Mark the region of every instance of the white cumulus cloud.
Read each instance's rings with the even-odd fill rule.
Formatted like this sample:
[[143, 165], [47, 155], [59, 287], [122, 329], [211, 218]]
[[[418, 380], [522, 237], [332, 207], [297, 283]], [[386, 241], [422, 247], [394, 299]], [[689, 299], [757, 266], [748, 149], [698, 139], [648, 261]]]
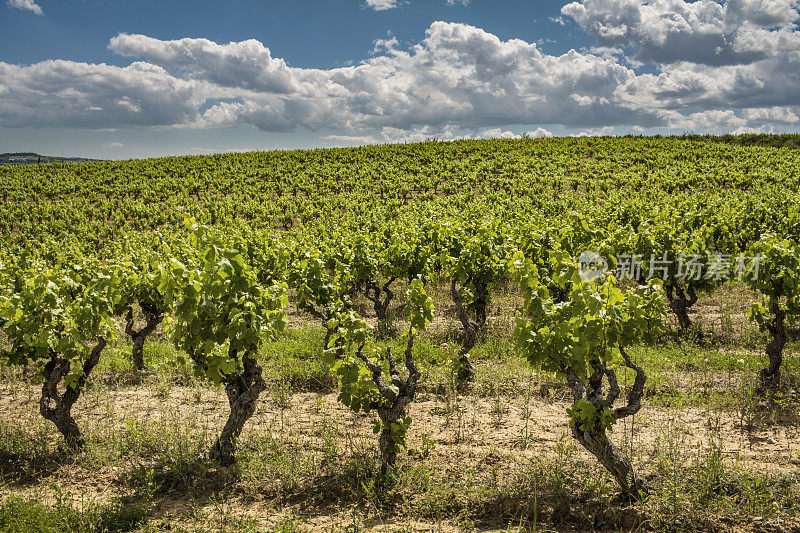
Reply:
[[260, 42], [255, 40], [218, 44], [210, 40], [188, 38], [169, 41], [164, 41], [141, 35], [120, 34], [110, 40], [108, 48], [121, 56], [144, 58], [151, 63], [178, 74], [193, 78], [202, 79], [224, 86], [241, 88], [274, 93], [289, 93], [298, 91], [300, 87], [297, 77], [282, 59], [273, 58], [269, 49]]
[[33, 12], [35, 14], [40, 15], [44, 14], [42, 8], [33, 0], [8, 0], [8, 5], [12, 7]]
[[[680, 0], [635, 1], [586, 0], [567, 5], [563, 10], [598, 38], [597, 47], [555, 55], [547, 54], [535, 44], [519, 39], [504, 40], [482, 29], [465, 24], [433, 22], [418, 43], [403, 47], [394, 37], [377, 40], [370, 56], [358, 64], [332, 69], [297, 68], [274, 56], [265, 44], [255, 40], [222, 43], [196, 38], [162, 40], [142, 35], [120, 34], [110, 40], [108, 49], [133, 61], [128, 67], [49, 60], [25, 67], [0, 62], [0, 127], [61, 126], [96, 128], [154, 127], [215, 128], [249, 125], [268, 132], [325, 131], [328, 141], [358, 143], [477, 137], [516, 137], [529, 126], [528, 137], [550, 136], [551, 126], [593, 134], [613, 132], [617, 126], [640, 131], [653, 127], [726, 130], [789, 127], [800, 123], [800, 47], [793, 42], [793, 0], [732, 0], [725, 4], [703, 0], [688, 4]], [[727, 61], [715, 62], [694, 56], [677, 60], [667, 45], [641, 33], [650, 24], [662, 29], [666, 44], [678, 34], [688, 42], [698, 35], [713, 35], [716, 28], [757, 27], [778, 44], [781, 54], [739, 37], [736, 46], [726, 44]], [[662, 57], [654, 69], [640, 74], [621, 55], [630, 46]], [[687, 11], [681, 20], [652, 14], [666, 13], [666, 3]]]
[[717, 66], [749, 63], [796, 52], [800, 46], [800, 33], [796, 29], [796, 23], [800, 17], [798, 7], [800, 0], [698, 0], [691, 2], [680, 0], [583, 0], [566, 4], [561, 11], [563, 16], [571, 17], [603, 46], [631, 46], [638, 50], [635, 58], [640, 61], [657, 63], [690, 62]]
[[0, 127], [43, 126], [65, 126], [82, 128], [104, 128], [175, 125], [191, 120], [197, 113], [194, 103], [196, 90], [190, 83], [170, 76], [164, 70], [150, 64], [134, 63], [124, 68], [102, 64], [89, 64], [57, 60], [51, 60], [25, 67], [0, 63]]
[[[327, 70], [290, 68], [283, 59], [273, 58], [268, 48], [255, 40], [220, 45], [204, 39], [159, 40], [144, 36], [122, 34], [112, 39], [108, 47], [119, 54], [140, 58], [185, 81], [204, 82], [218, 86], [221, 97], [238, 97], [238, 102], [221, 102], [205, 111], [197, 124], [221, 126], [247, 122], [267, 131], [287, 131], [295, 127], [370, 130], [392, 127], [410, 131], [423, 126], [480, 128], [512, 123], [559, 123], [593, 125], [629, 120], [635, 113], [610, 101], [616, 88], [636, 76], [633, 71], [608, 58], [572, 51], [559, 57], [543, 54], [536, 45], [519, 40], [504, 41], [482, 29], [462, 24], [435, 22], [429, 27], [422, 42], [402, 51], [395, 40], [384, 40], [374, 50], [374, 55], [358, 65]], [[576, 99], [595, 103], [581, 110], [575, 104]]]
[[382, 11], [392, 9], [401, 6], [401, 0], [365, 0], [366, 6], [376, 11]]

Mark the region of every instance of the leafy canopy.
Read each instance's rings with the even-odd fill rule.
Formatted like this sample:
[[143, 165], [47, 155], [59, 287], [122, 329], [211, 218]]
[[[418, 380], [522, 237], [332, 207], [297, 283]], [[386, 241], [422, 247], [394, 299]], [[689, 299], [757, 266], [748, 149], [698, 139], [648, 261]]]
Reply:
[[287, 303], [286, 284], [278, 283], [265, 287], [259, 283], [255, 271], [240, 252], [242, 248], [235, 238], [223, 236], [189, 220], [187, 226], [189, 233], [185, 243], [184, 259], [171, 258], [161, 271], [159, 289], [173, 305], [174, 314], [173, 339], [176, 346], [190, 354], [198, 372], [218, 384], [228, 375], [241, 370], [241, 363], [236, 354], [244, 352], [253, 352], [263, 343], [285, 328], [286, 318], [283, 308]]

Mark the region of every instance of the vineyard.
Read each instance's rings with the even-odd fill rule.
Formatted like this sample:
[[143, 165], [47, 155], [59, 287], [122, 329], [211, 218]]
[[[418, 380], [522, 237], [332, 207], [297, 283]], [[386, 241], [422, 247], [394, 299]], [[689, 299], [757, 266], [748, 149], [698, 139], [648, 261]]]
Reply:
[[623, 137], [463, 141], [121, 161], [0, 167], [0, 531], [637, 531], [800, 531], [800, 151], [759, 138], [758, 146], [685, 138]]

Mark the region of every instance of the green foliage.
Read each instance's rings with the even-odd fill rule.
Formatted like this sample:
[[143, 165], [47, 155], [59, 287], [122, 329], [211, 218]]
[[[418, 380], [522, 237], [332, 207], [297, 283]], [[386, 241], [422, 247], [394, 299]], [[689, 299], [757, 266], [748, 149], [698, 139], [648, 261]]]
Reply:
[[297, 292], [298, 307], [315, 315], [319, 313], [327, 320], [343, 309], [342, 294], [350, 285], [350, 272], [346, 265], [334, 259], [329, 260], [327, 265], [321, 252], [316, 250], [303, 251], [293, 258], [288, 278]]
[[412, 418], [410, 416], [406, 416], [395, 422], [386, 422], [379, 419], [376, 419], [373, 424], [373, 433], [376, 435], [380, 434], [386, 427], [389, 427], [393, 445], [395, 449], [406, 448], [406, 434], [412, 422]]
[[68, 495], [59, 492], [54, 507], [48, 507], [37, 501], [14, 497], [5, 497], [0, 504], [0, 530], [4, 533], [106, 533], [130, 531], [136, 529], [144, 520], [145, 512], [140, 506], [119, 502], [106, 506], [84, 504], [83, 509], [74, 509]]
[[[254, 351], [270, 341], [268, 365], [293, 364], [300, 378], [323, 376], [329, 362], [341, 385], [340, 401], [355, 411], [368, 412], [389, 406], [365, 360], [376, 362], [384, 377], [390, 368], [386, 347], [410, 343], [434, 316], [422, 280], [440, 287], [455, 279], [461, 302], [475, 312], [503, 289], [509, 262], [520, 275], [525, 303], [515, 334], [528, 361], [547, 371], [569, 372], [586, 382], [597, 360], [615, 369], [620, 363], [620, 349], [659, 333], [663, 317], [663, 299], [658, 281], [626, 292], [627, 283], [606, 277], [593, 283], [581, 279], [573, 261], [584, 251], [598, 252], [613, 270], [622, 254], [642, 255], [643, 274], [668, 284], [681, 280], [680, 257], [692, 256], [704, 275], [692, 280], [693, 289], [711, 291], [724, 281], [710, 274], [716, 256], [762, 255], [760, 276], [743, 280], [764, 298], [751, 309], [750, 317], [768, 332], [776, 304], [791, 318], [798, 316], [798, 239], [800, 235], [800, 153], [666, 139], [624, 138], [502, 141], [466, 141], [329, 150], [255, 153], [64, 166], [46, 165], [0, 170], [0, 322], [3, 362], [41, 366], [56, 353], [73, 363], [64, 381], [73, 386], [81, 380], [82, 363], [99, 338], [113, 336], [115, 319], [136, 302], [166, 311], [165, 323], [179, 353], [188, 353], [198, 374], [219, 383], [241, 369], [241, 352]], [[367, 323], [352, 309], [365, 282], [409, 283], [402, 305], [410, 326], [407, 336], [377, 344]], [[319, 358], [319, 339], [297, 341], [304, 355], [287, 364], [281, 354], [294, 347], [276, 336], [285, 326], [287, 294], [332, 331], [330, 349]], [[583, 430], [611, 428], [611, 408], [580, 399], [568, 410], [573, 425]], [[404, 416], [375, 427], [389, 431], [396, 448], [402, 446], [411, 419]], [[451, 353], [436, 346], [426, 356], [436, 373]], [[724, 368], [721, 362], [697, 363], [694, 352], [682, 354], [681, 364]], [[664, 272], [649, 264], [650, 255], [669, 264]], [[158, 393], [164, 396], [173, 382], [163, 377]], [[401, 389], [388, 379], [385, 387], [396, 394]], [[727, 358], [724, 369], [742, 369]], [[739, 145], [765, 140], [737, 138]], [[171, 351], [163, 359], [183, 359]]]
[[124, 237], [119, 247], [104, 253], [110, 260], [115, 260], [116, 274], [120, 296], [116, 304], [115, 314], [123, 315], [129, 307], [135, 303], [164, 313], [168, 308], [168, 304], [159, 289], [164, 257], [169, 255], [170, 251], [160, 235], [149, 239], [143, 239], [133, 233]]
[[[410, 325], [407, 335], [406, 364], [410, 376], [404, 381], [399, 377], [390, 351], [382, 349], [371, 342], [369, 325], [352, 310], [342, 315], [329, 326], [337, 330], [336, 336], [342, 338], [347, 346], [354, 349], [346, 352], [344, 357], [333, 362], [333, 369], [340, 382], [339, 401], [355, 412], [368, 413], [377, 409], [381, 418], [374, 421], [373, 430], [377, 435], [388, 430], [391, 439], [390, 454], [407, 444], [405, 438], [412, 419], [405, 414], [405, 405], [413, 400], [419, 375], [413, 364], [412, 346], [415, 334], [433, 320], [433, 300], [428, 296], [420, 279], [414, 279], [406, 290], [406, 302], [405, 312]], [[397, 409], [398, 401], [402, 406]]]
[[580, 399], [567, 409], [567, 413], [570, 419], [570, 425], [579, 427], [581, 431], [590, 431], [600, 429], [604, 430], [612, 427], [616, 420], [611, 409], [607, 407], [598, 407], [584, 399]]
[[434, 314], [434, 309], [433, 300], [427, 294], [424, 289], [424, 285], [420, 279], [415, 279], [410, 283], [406, 293], [406, 298], [407, 304], [405, 310], [406, 316], [414, 330], [421, 331], [433, 320]]
[[[380, 395], [373, 380], [371, 371], [364, 366], [363, 360], [350, 350], [343, 359], [331, 360], [337, 349], [331, 347], [326, 354], [332, 362], [332, 369], [338, 377], [340, 385], [339, 401], [356, 412], [369, 412], [385, 400]], [[351, 310], [339, 315], [329, 323], [329, 327], [336, 331], [332, 339], [341, 338], [345, 341], [345, 345], [359, 349], [364, 356], [374, 360], [383, 361], [384, 350], [370, 342], [372, 329], [368, 323], [359, 317], [355, 311]], [[414, 331], [422, 331], [433, 319], [433, 300], [426, 294], [422, 281], [418, 279], [412, 281], [406, 292], [407, 305], [404, 310], [412, 328], [408, 335], [414, 335]]]
[[749, 133], [743, 134], [706, 135], [696, 134], [685, 134], [681, 137], [698, 142], [716, 142], [744, 146], [765, 146], [775, 148], [796, 149], [800, 148], [800, 135], [791, 133], [785, 134]]
[[[536, 267], [518, 251], [514, 256], [511, 265], [518, 275], [525, 300], [524, 315], [517, 317], [514, 335], [531, 364], [561, 375], [572, 375], [586, 385], [596, 365], [613, 366], [621, 350], [642, 339], [651, 339], [662, 330], [666, 304], [661, 286], [655, 280], [627, 292], [621, 291], [612, 275], [600, 281], [584, 281], [574, 264], [564, 263], [552, 265], [553, 276], [543, 282]], [[583, 431], [610, 429], [616, 420], [610, 405], [592, 403], [586, 398], [578, 398], [568, 410], [571, 426], [577, 426]], [[554, 302], [547, 287], [552, 285], [569, 292], [565, 302]], [[555, 254], [553, 261], [560, 260]]]
[[286, 283], [275, 283], [265, 288], [258, 281], [255, 270], [249, 265], [242, 254], [242, 243], [226, 241], [221, 235], [190, 220], [186, 224], [189, 232], [183, 250], [183, 261], [172, 257], [160, 273], [159, 291], [173, 304], [174, 315], [173, 338], [176, 346], [190, 355], [199, 373], [218, 384], [228, 375], [241, 370], [241, 363], [236, 354], [255, 350], [266, 340], [273, 339], [276, 334], [285, 328], [286, 318], [283, 308], [287, 303]]
[[[380, 403], [381, 398], [372, 379], [370, 371], [358, 360], [352, 352], [346, 353], [345, 357], [338, 359], [334, 357], [337, 351], [336, 347], [327, 349], [324, 355], [331, 365], [332, 370], [337, 377], [340, 385], [339, 401], [354, 411], [367, 413]], [[358, 316], [352, 309], [329, 321], [328, 327], [335, 332], [330, 340], [334, 341], [341, 338], [346, 346], [364, 347], [370, 337], [372, 328], [369, 324]], [[373, 347], [371, 345], [369, 353], [371, 356]]]
[[361, 412], [368, 413], [383, 401], [372, 379], [371, 372], [352, 356], [334, 362], [333, 371], [337, 375], [340, 385], [338, 400], [355, 412]]
[[775, 237], [766, 237], [750, 246], [749, 257], [758, 257], [758, 271], [744, 277], [744, 280], [751, 289], [759, 292], [767, 301], [754, 303], [748, 313], [748, 317], [759, 325], [760, 331], [767, 332], [770, 321], [774, 319], [769, 308], [774, 304], [780, 305], [790, 319], [797, 319], [800, 315], [800, 246], [794, 240], [782, 240]]
[[[628, 346], [639, 340], [653, 338], [663, 327], [665, 302], [662, 290], [656, 280], [625, 293], [621, 290], [613, 276], [607, 276], [601, 283], [582, 281], [577, 268], [573, 264], [563, 263], [554, 268], [554, 275], [546, 281], [539, 277], [539, 269], [518, 252], [514, 257], [513, 266], [517, 269], [525, 302], [523, 315], [516, 318], [515, 339], [524, 349], [531, 364], [539, 366], [548, 371], [564, 373], [569, 368], [580, 378], [588, 377], [590, 360], [596, 359], [611, 363], [619, 345]], [[567, 302], [558, 303], [553, 301], [548, 285], [569, 290]]]
[[17, 262], [4, 264], [0, 278], [0, 327], [7, 337], [11, 347], [2, 351], [2, 358], [14, 364], [24, 365], [30, 363], [42, 365], [57, 355], [73, 363], [64, 382], [69, 385], [82, 376], [81, 363], [86, 359], [99, 338], [111, 338], [115, 333], [113, 311], [119, 297], [117, 280], [113, 269], [90, 258], [72, 258], [63, 264], [51, 266], [37, 260], [30, 262], [23, 255]]

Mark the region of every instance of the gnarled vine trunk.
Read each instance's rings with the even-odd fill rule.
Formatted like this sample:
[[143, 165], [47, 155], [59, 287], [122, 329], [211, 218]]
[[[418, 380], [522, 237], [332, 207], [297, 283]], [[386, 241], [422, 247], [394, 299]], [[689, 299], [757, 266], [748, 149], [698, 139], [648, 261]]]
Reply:
[[[383, 424], [379, 438], [379, 450], [380, 448], [382, 462], [381, 467], [381, 476], [385, 477], [391, 467], [392, 468], [396, 464], [397, 450], [392, 438], [390, 422]], [[385, 422], [382, 416], [381, 420]]]
[[699, 299], [692, 284], [688, 283], [685, 291], [678, 282], [674, 282], [665, 284], [665, 292], [668, 299], [670, 308], [676, 316], [679, 323], [679, 327], [683, 330], [687, 330], [691, 327], [692, 323], [687, 310], [692, 307]]
[[[226, 375], [225, 387], [230, 407], [230, 413], [221, 433], [211, 450], [211, 458], [217, 460], [223, 466], [229, 466], [235, 463], [236, 442], [243, 429], [244, 425], [251, 417], [255, 411], [260, 393], [266, 389], [266, 383], [262, 376], [262, 369], [254, 358], [255, 350], [248, 350], [242, 357], [243, 371]], [[230, 355], [235, 359], [237, 354], [233, 350]]]
[[60, 355], [52, 352], [50, 360], [44, 367], [44, 381], [40, 401], [40, 412], [43, 417], [53, 423], [64, 437], [69, 448], [78, 450], [84, 448], [85, 440], [79, 427], [71, 415], [71, 410], [78, 399], [90, 374], [99, 361], [100, 356], [107, 343], [104, 337], [100, 337], [82, 367], [82, 375], [66, 387], [63, 394], [58, 392], [58, 384], [69, 374], [71, 367], [71, 362]]
[[787, 340], [787, 335], [785, 324], [786, 312], [781, 306], [779, 302], [773, 302], [770, 306], [770, 310], [773, 317], [771, 324], [768, 325], [768, 330], [772, 338], [766, 347], [766, 351], [769, 361], [768, 366], [762, 369], [759, 374], [759, 387], [760, 392], [769, 389], [774, 389], [778, 387], [780, 383], [780, 368], [783, 357], [782, 353]]
[[[572, 427], [573, 437], [588, 451], [593, 454], [614, 478], [620, 486], [623, 495], [630, 500], [639, 500], [648, 490], [646, 483], [638, 477], [629, 459], [620, 448], [616, 447], [608, 437], [606, 429], [599, 426], [592, 427], [588, 431], [584, 431], [575, 423]], [[586, 400], [599, 409], [611, 409], [621, 393], [615, 371], [597, 358], [590, 362], [593, 371], [585, 385], [570, 367], [563, 369], [567, 377], [568, 383], [573, 390], [575, 401]], [[623, 347], [619, 346], [625, 365], [636, 373], [636, 377], [629, 393], [626, 405], [613, 410], [614, 421], [627, 417], [635, 415], [640, 409], [643, 395], [646, 376], [642, 368], [633, 363]], [[608, 383], [608, 391], [606, 392], [603, 382], [604, 377]]]
[[390, 321], [388, 312], [389, 306], [394, 297], [394, 293], [392, 292], [390, 286], [397, 279], [394, 276], [381, 286], [371, 280], [366, 282], [364, 293], [367, 299], [371, 300], [377, 318], [378, 328], [377, 333], [380, 338], [386, 338], [392, 336], [394, 332]]
[[473, 282], [475, 289], [475, 299], [473, 305], [476, 315], [476, 321], [480, 328], [485, 327], [487, 319], [487, 311], [489, 295], [488, 287], [485, 283]]
[[464, 334], [464, 339], [458, 355], [458, 367], [456, 377], [458, 383], [462, 384], [474, 380], [475, 376], [475, 371], [468, 354], [477, 342], [477, 336], [480, 326], [477, 322], [471, 320], [466, 309], [461, 300], [457, 286], [457, 281], [454, 277], [451, 282], [451, 293]]
[[161, 311], [146, 305], [140, 304], [144, 314], [146, 323], [144, 327], [138, 331], [134, 329], [133, 309], [129, 306], [126, 318], [126, 334], [131, 337], [133, 346], [132, 351], [132, 359], [134, 367], [138, 372], [144, 370], [143, 349], [147, 337], [151, 335], [162, 321], [164, 317]]
[[405, 352], [405, 365], [409, 375], [405, 380], [401, 377], [392, 354], [391, 348], [387, 348], [387, 358], [389, 366], [390, 381], [394, 389], [387, 384], [383, 376], [383, 367], [363, 354], [363, 346], [358, 350], [356, 355], [365, 362], [371, 372], [373, 380], [382, 398], [381, 402], [376, 403], [372, 407], [376, 409], [382, 422], [379, 444], [382, 458], [381, 474], [384, 478], [391, 467], [395, 466], [398, 446], [394, 441], [391, 429], [391, 424], [401, 421], [406, 415], [408, 406], [412, 403], [415, 397], [421, 373], [413, 359], [413, 347], [414, 339], [413, 332], [409, 329], [409, 338]]
[[596, 430], [584, 432], [577, 427], [572, 427], [573, 436], [584, 448], [595, 456], [598, 460], [614, 478], [619, 485], [623, 494], [631, 500], [637, 500], [641, 498], [641, 494], [646, 492], [646, 485], [636, 474], [631, 463], [625, 454], [611, 442], [605, 430]]

